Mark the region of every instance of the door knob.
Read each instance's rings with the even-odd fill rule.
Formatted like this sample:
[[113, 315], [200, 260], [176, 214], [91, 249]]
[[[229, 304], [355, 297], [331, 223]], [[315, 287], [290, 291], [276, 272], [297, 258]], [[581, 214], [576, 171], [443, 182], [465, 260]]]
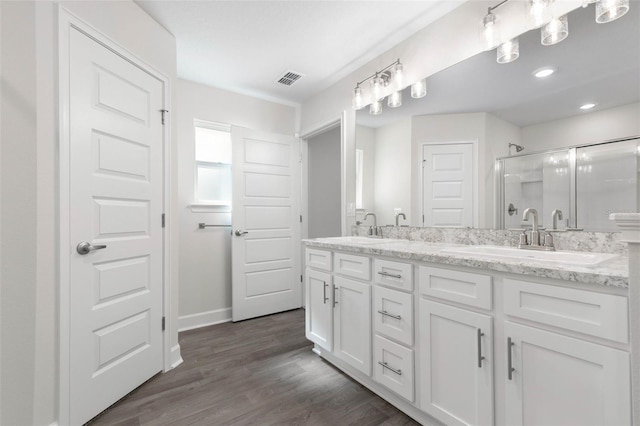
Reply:
[[241, 236], [248, 233], [248, 231], [235, 230], [235, 235], [237, 236]]
[[79, 243], [76, 248], [77, 253], [81, 255], [85, 255], [93, 251], [103, 249], [107, 247], [106, 245], [92, 245], [88, 242], [84, 241], [84, 242]]

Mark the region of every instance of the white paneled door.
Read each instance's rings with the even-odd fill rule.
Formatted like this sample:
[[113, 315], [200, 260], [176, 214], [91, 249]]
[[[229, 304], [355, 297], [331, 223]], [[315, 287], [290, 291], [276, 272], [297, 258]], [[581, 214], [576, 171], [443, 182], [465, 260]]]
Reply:
[[474, 202], [473, 143], [449, 143], [447, 144], [427, 144], [423, 146], [423, 226], [432, 227], [474, 227]]
[[81, 424], [86, 422], [161, 370], [163, 365], [162, 348], [162, 276], [163, 131], [160, 112], [163, 108], [163, 83], [138, 67], [72, 27], [69, 37], [69, 157], [70, 319], [69, 349], [70, 363], [70, 424]]
[[300, 189], [299, 174], [299, 144], [297, 138], [241, 128], [232, 128], [233, 161], [232, 298], [232, 319], [238, 321], [301, 307], [300, 243], [299, 196]]

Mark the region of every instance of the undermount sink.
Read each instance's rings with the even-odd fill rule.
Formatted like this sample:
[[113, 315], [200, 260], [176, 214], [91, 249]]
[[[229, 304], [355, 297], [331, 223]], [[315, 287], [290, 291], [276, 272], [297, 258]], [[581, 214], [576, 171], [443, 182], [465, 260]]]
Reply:
[[481, 257], [485, 257], [497, 259], [502, 258], [529, 260], [536, 260], [548, 262], [553, 262], [564, 263], [583, 266], [594, 266], [618, 256], [616, 254], [600, 253], [592, 253], [568, 251], [543, 251], [520, 249], [511, 247], [493, 246], [482, 245], [480, 246], [472, 246], [460, 247], [442, 250], [442, 253], [449, 254], [466, 254]]

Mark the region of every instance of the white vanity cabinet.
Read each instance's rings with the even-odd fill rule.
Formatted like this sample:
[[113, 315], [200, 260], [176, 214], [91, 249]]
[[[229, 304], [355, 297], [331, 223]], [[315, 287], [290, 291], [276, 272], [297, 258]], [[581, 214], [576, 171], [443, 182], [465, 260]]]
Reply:
[[[423, 424], [432, 424], [436, 420], [447, 425], [631, 425], [631, 369], [628, 296], [625, 290], [530, 274], [497, 270], [427, 261], [350, 251], [348, 247], [323, 250], [307, 247], [307, 337], [316, 343], [318, 353], [385, 399]], [[371, 250], [366, 245], [359, 250]]]
[[629, 353], [601, 345], [523, 325], [505, 322], [506, 341], [503, 349], [507, 352], [505, 394], [506, 425], [631, 425]]
[[419, 270], [420, 296], [419, 305], [420, 355], [421, 374], [418, 382], [421, 390], [420, 408], [448, 425], [490, 425], [494, 423], [493, 359], [493, 317], [487, 313], [481, 313], [449, 305], [429, 298], [435, 294], [446, 301], [462, 302], [470, 306], [491, 307], [491, 276], [420, 266]]
[[306, 296], [306, 337], [323, 349], [327, 350], [346, 363], [367, 375], [371, 375], [371, 273], [370, 258], [366, 257], [308, 248], [305, 252], [306, 268], [305, 274]]
[[[507, 425], [531, 425], [554, 424], [581, 425], [631, 425], [630, 376], [630, 357], [628, 352], [568, 335], [576, 332], [623, 343], [628, 343], [628, 318], [627, 297], [548, 285], [521, 280], [505, 279], [503, 288], [505, 313], [511, 317], [504, 324], [505, 341], [501, 343], [505, 354], [505, 412]], [[534, 326], [515, 323], [522, 319], [555, 327], [559, 332], [550, 331]]]

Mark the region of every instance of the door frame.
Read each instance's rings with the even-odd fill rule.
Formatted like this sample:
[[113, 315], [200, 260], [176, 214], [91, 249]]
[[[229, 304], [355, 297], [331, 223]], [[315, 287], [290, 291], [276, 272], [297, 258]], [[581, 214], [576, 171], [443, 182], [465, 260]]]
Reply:
[[[133, 54], [106, 35], [65, 9], [62, 5], [58, 5], [58, 41], [58, 123], [59, 127], [58, 168], [58, 220], [59, 310], [59, 402], [58, 424], [68, 424], [70, 419], [71, 396], [70, 391], [70, 329], [71, 325], [70, 312], [70, 258], [69, 248], [71, 243], [69, 239], [70, 220], [68, 208], [70, 199], [69, 187], [70, 183], [70, 109], [69, 82], [70, 70], [69, 63], [70, 53], [69, 48], [70, 32], [72, 28], [77, 30], [119, 56], [162, 82], [163, 86], [163, 100], [165, 107], [171, 105], [171, 88], [169, 78]], [[174, 329], [170, 314], [171, 300], [170, 272], [171, 247], [170, 243], [171, 227], [169, 217], [171, 202], [170, 183], [171, 119], [163, 127], [163, 199], [162, 204], [165, 217], [165, 225], [162, 231], [162, 275], [163, 279], [162, 288], [163, 297], [162, 316], [166, 318], [167, 324], [162, 333], [163, 372], [173, 368], [170, 330]]]
[[[340, 188], [341, 210], [341, 235], [347, 235], [346, 207], [347, 203], [346, 178], [347, 169], [346, 160], [346, 131], [345, 127], [346, 115], [346, 111], [344, 111], [338, 116], [330, 119], [322, 123], [314, 125], [308, 130], [299, 135], [301, 148], [300, 156], [301, 160], [301, 213], [303, 217], [301, 232], [301, 239], [308, 238], [308, 154], [308, 139], [323, 133], [336, 127], [340, 126], [340, 175], [341, 179]], [[305, 265], [302, 264], [303, 270]]]
[[419, 162], [418, 166], [420, 171], [420, 180], [418, 186], [420, 190], [419, 196], [420, 200], [419, 210], [420, 216], [420, 226], [424, 228], [424, 172], [423, 161], [424, 149], [426, 146], [441, 145], [468, 144], [472, 144], [472, 164], [473, 168], [472, 172], [473, 180], [473, 198], [472, 202], [473, 210], [472, 228], [477, 228], [479, 225], [479, 198], [477, 194], [479, 193], [479, 172], [478, 139], [474, 140], [439, 141], [429, 142], [424, 142], [419, 145], [420, 149]]

